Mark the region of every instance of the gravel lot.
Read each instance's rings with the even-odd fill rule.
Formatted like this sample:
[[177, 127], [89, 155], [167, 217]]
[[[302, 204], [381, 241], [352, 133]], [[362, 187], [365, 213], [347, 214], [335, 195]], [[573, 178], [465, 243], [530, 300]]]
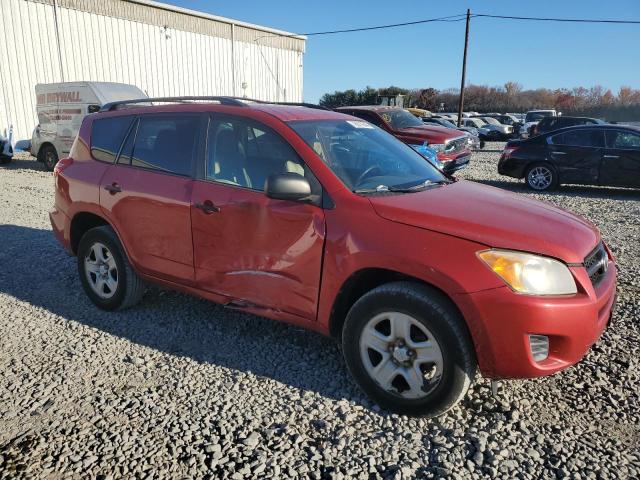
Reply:
[[497, 176], [496, 165], [502, 144], [490, 143], [459, 176], [543, 199], [585, 216], [598, 225], [617, 256], [621, 269], [618, 306], [609, 329], [580, 365], [547, 379], [504, 383], [497, 400], [491, 397], [488, 380], [479, 379], [460, 406], [436, 420], [406, 418], [382, 412], [362, 395], [349, 378], [336, 343], [318, 335], [264, 319], [227, 310], [206, 301], [152, 288], [141, 305], [120, 314], [97, 311], [82, 292], [74, 262], [54, 240], [46, 214], [52, 201], [52, 178], [35, 161], [23, 159], [1, 167], [0, 253], [0, 477], [166, 478], [207, 477], [242, 478], [266, 477], [355, 478], [636, 478], [640, 477], [640, 191], [572, 186], [551, 194], [531, 195], [521, 183]]

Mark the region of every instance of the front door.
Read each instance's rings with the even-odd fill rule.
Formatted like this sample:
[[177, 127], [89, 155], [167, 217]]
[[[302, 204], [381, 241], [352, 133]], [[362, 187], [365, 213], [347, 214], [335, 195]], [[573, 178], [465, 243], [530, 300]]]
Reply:
[[[116, 163], [109, 167], [102, 178], [100, 196], [101, 206], [117, 230], [132, 260], [143, 273], [182, 283], [193, 283], [194, 275], [191, 224], [191, 192], [193, 185], [193, 163], [200, 147], [199, 137], [204, 116], [197, 114], [179, 114], [142, 115], [132, 126]], [[94, 124], [94, 136], [97, 124], [104, 120], [97, 120]]]
[[640, 134], [626, 130], [606, 130], [607, 147], [604, 153], [600, 171], [600, 183], [604, 185], [609, 185], [635, 187], [640, 187]]
[[597, 129], [574, 129], [548, 137], [548, 152], [551, 161], [558, 171], [561, 183], [573, 183], [596, 184], [598, 179], [599, 170], [604, 148], [604, 135], [602, 131]]
[[315, 204], [269, 199], [263, 192], [265, 180], [271, 174], [290, 172], [298, 173], [308, 178], [318, 198], [320, 186], [294, 150], [286, 141], [271, 129], [254, 121], [238, 117], [215, 115], [210, 122], [205, 163], [194, 186], [191, 203], [196, 276], [197, 283], [200, 288], [224, 295], [241, 304], [280, 311], [315, 320], [320, 282], [322, 255], [325, 236], [325, 221], [323, 209]]

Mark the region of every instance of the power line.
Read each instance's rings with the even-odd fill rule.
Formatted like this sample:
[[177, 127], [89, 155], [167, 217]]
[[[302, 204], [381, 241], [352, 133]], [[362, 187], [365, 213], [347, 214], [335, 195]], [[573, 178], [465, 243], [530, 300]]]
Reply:
[[[466, 14], [460, 14], [442, 17], [406, 22], [365, 27], [336, 30], [303, 33], [295, 35], [316, 36], [358, 32], [410, 26], [415, 25], [436, 22], [457, 22], [466, 20]], [[471, 18], [477, 17], [510, 20], [540, 21], [555, 22], [607, 24], [631, 24], [635, 25], [640, 24], [640, 20], [599, 19], [562, 18], [546, 17], [533, 17], [481, 14], [471, 14]]]
[[420, 20], [415, 21], [366, 27], [328, 31], [314, 32], [298, 34], [300, 35], [309, 36], [331, 35], [330, 34], [348, 33], [366, 31], [383, 29], [401, 27], [434, 22], [458, 22], [466, 19], [466, 14], [460, 14], [458, 15], [454, 15], [436, 18]]
[[515, 20], [543, 21], [558, 22], [583, 23], [594, 23], [617, 24], [640, 24], [640, 20], [628, 20], [606, 19], [588, 19], [566, 18], [536, 17], [509, 16], [501, 15], [479, 14], [473, 14], [472, 17], [480, 17], [500, 19]]

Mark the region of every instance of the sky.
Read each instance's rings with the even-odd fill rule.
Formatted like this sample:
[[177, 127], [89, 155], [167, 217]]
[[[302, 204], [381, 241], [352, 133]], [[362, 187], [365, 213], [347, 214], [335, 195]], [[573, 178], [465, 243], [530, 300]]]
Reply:
[[[527, 88], [556, 88], [601, 85], [615, 92], [622, 86], [640, 87], [640, 25], [577, 24], [472, 18], [467, 68], [467, 83], [495, 86], [514, 80]], [[431, 23], [400, 28], [308, 38], [304, 60], [304, 101], [317, 102], [324, 93], [368, 86], [378, 88], [393, 85], [409, 88], [459, 88], [465, 28], [464, 22]], [[490, 0], [447, 1], [409, 0], [385, 1], [311, 0], [165, 0], [166, 3], [295, 33], [303, 33], [405, 22], [465, 13], [468, 7], [474, 13], [545, 17], [640, 20], [640, 0], [536, 0], [532, 1]]]

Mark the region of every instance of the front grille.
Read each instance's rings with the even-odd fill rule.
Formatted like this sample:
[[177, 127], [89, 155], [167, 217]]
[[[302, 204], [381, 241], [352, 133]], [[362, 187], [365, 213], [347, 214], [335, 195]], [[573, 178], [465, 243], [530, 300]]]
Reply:
[[608, 256], [602, 242], [601, 241], [594, 250], [585, 257], [584, 261], [584, 265], [591, 281], [594, 286], [600, 282], [606, 273], [608, 265]]

